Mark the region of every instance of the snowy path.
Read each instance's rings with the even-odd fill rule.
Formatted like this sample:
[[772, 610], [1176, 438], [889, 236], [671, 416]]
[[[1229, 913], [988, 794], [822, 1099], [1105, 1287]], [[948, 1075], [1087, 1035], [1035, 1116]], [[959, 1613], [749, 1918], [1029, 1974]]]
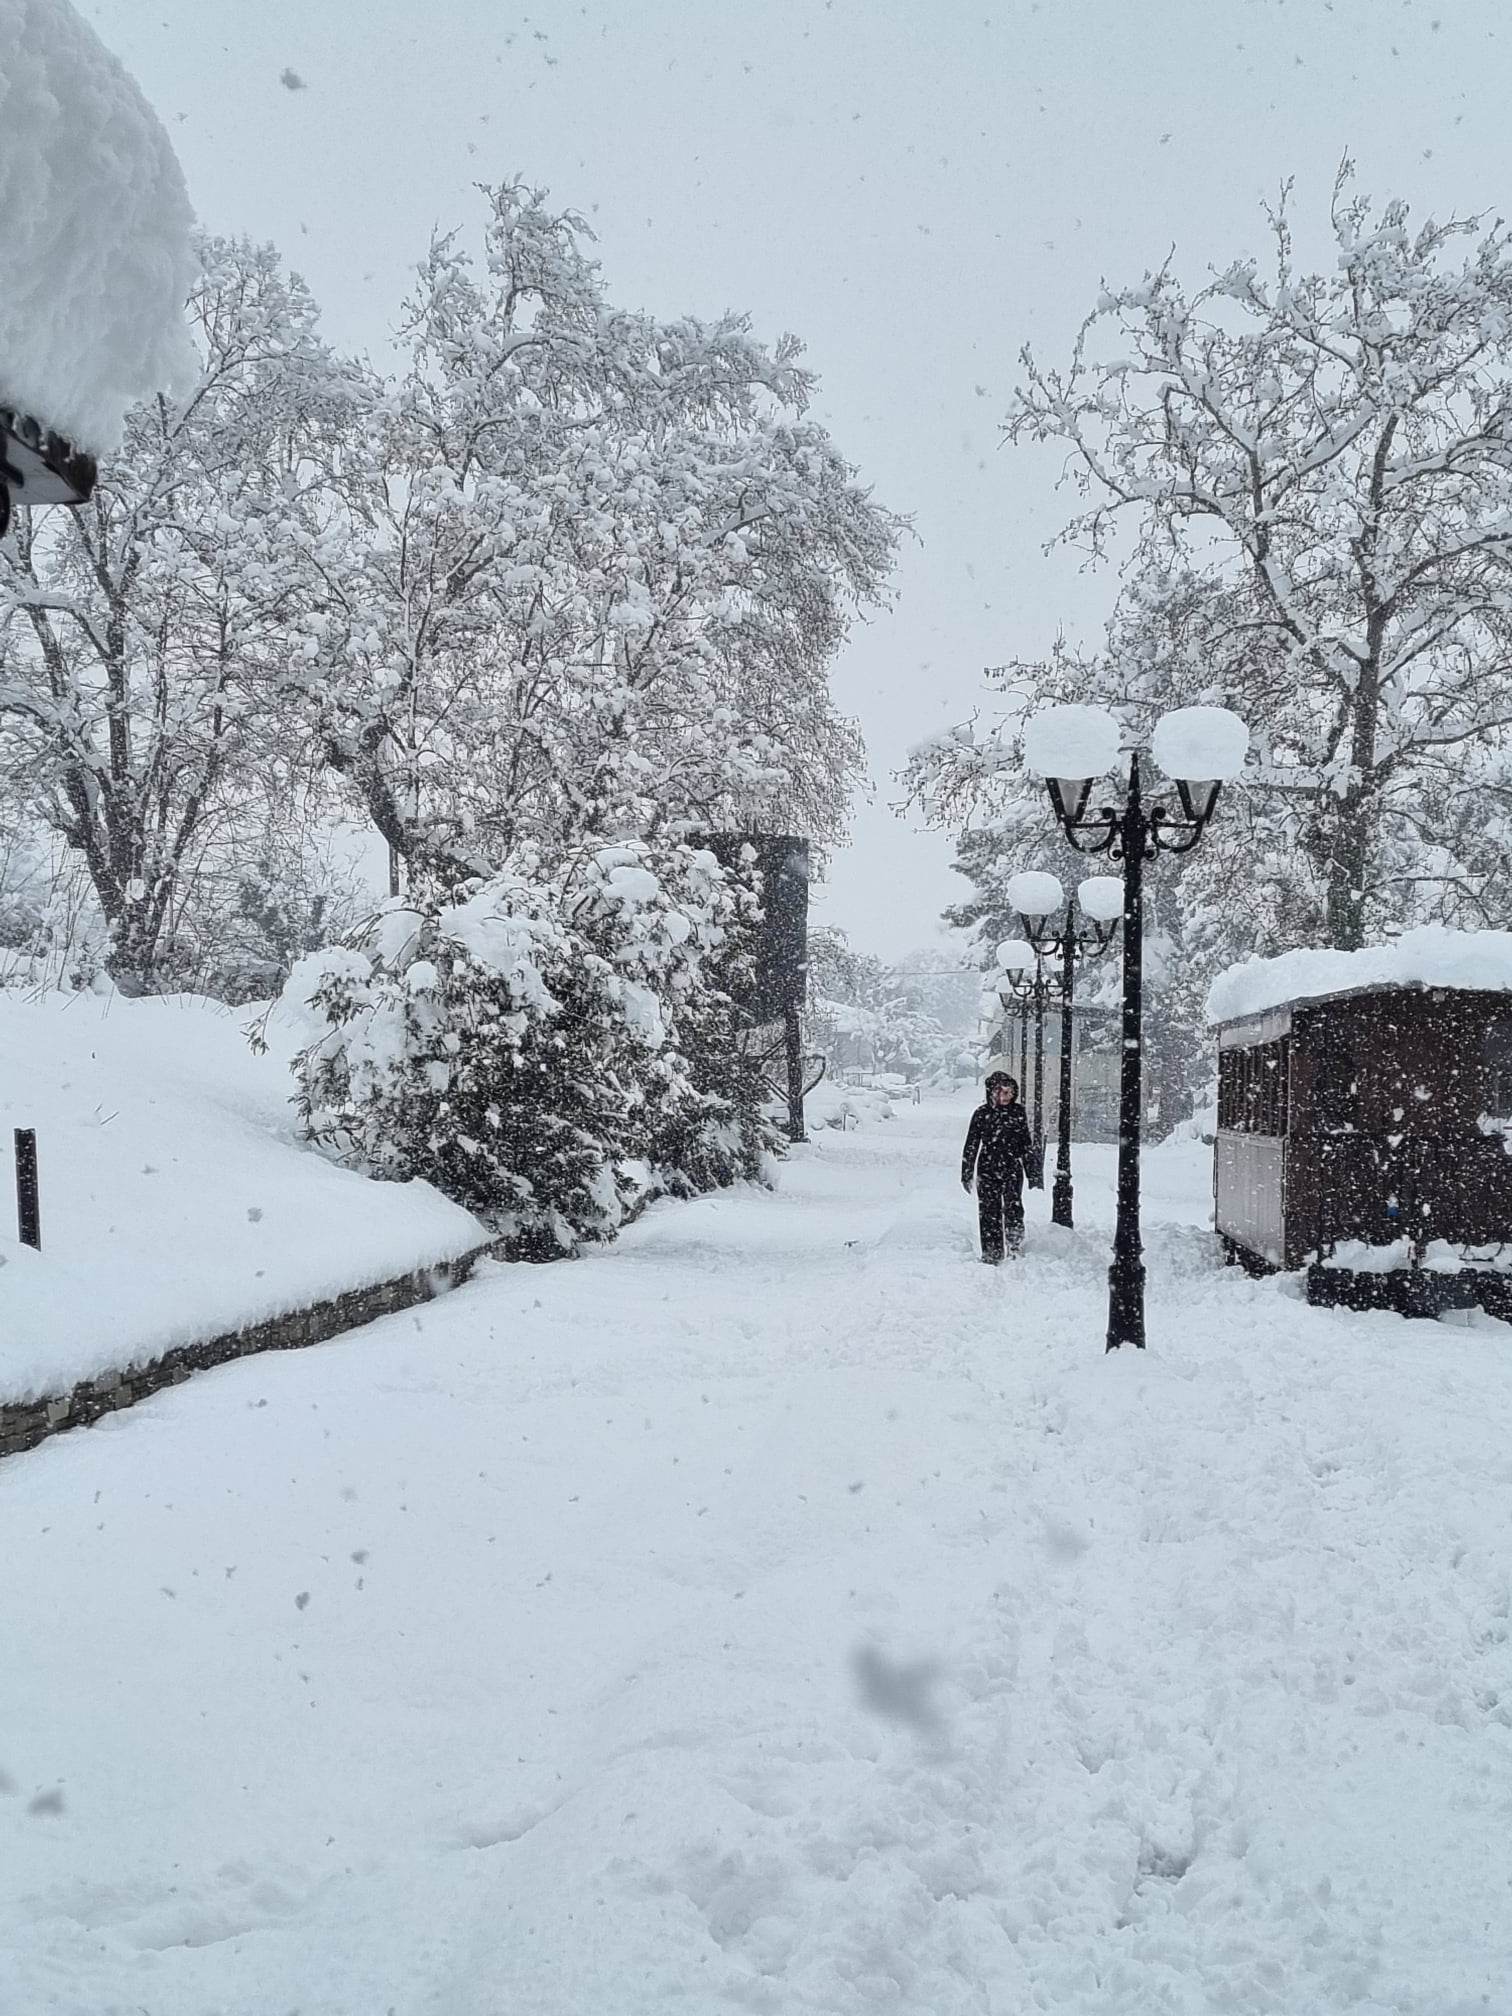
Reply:
[[605, 2016], [660, 2011], [1008, 2013], [1512, 2012], [1512, 1330], [1324, 1314], [1212, 1264], [1200, 1150], [1150, 1158], [1151, 1351], [1105, 1359], [1101, 1342], [1110, 1156], [1086, 1150], [1078, 1201], [1094, 1233], [1057, 1234], [1036, 1199], [1020, 1269], [976, 1266], [953, 1163], [966, 1109], [935, 1103], [864, 1133], [825, 1137], [788, 1168], [783, 1189], [655, 1210], [613, 1251], [554, 1270], [500, 1269], [441, 1303], [313, 1352], [248, 1361], [0, 1468], [7, 1645], [0, 1696], [0, 2011], [180, 2016]]

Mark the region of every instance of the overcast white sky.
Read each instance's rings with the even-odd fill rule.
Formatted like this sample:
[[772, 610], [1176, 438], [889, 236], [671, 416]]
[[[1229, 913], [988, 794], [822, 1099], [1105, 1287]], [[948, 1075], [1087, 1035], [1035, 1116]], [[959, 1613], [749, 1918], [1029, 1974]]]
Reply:
[[820, 905], [863, 948], [891, 956], [934, 940], [939, 909], [965, 886], [948, 869], [949, 845], [894, 818], [892, 774], [918, 737], [971, 711], [984, 665], [1044, 648], [1059, 626], [1085, 630], [1105, 612], [1112, 586], [1040, 551], [1063, 517], [1050, 461], [997, 443], [1022, 343], [1059, 358], [1103, 278], [1134, 280], [1174, 246], [1184, 274], [1261, 244], [1260, 202], [1293, 176], [1302, 231], [1322, 216], [1339, 155], [1354, 154], [1364, 188], [1438, 213], [1505, 208], [1511, 163], [1512, 11], [1499, 0], [879, 0], [634, 0], [634, 4], [491, 0], [79, 0], [165, 118], [205, 225], [273, 240], [314, 288], [333, 342], [378, 350], [431, 229], [476, 219], [470, 184], [519, 172], [591, 217], [615, 297], [663, 313], [749, 309], [763, 335], [793, 329], [823, 380], [819, 413], [884, 501], [915, 520], [894, 609], [859, 630], [835, 673], [838, 696], [866, 729], [876, 786]]

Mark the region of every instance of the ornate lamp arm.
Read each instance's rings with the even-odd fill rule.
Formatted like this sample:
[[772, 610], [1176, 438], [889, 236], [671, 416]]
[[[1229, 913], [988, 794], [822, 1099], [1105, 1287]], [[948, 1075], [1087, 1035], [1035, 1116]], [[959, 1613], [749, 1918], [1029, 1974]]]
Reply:
[[1188, 815], [1180, 815], [1163, 806], [1154, 807], [1149, 816], [1149, 838], [1146, 855], [1151, 859], [1160, 851], [1179, 855], [1192, 851], [1200, 840], [1213, 814], [1221, 787], [1215, 787], [1206, 808]]
[[1064, 817], [1056, 804], [1057, 814], [1065, 837], [1076, 851], [1085, 855], [1112, 854], [1117, 859], [1116, 843], [1120, 826], [1120, 816], [1113, 808], [1105, 806], [1092, 813], [1073, 818]]

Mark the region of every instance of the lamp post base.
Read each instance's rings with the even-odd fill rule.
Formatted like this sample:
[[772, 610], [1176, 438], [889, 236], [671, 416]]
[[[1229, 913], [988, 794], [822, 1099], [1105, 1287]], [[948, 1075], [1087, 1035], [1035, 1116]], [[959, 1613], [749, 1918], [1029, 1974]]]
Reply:
[[1110, 1352], [1127, 1344], [1141, 1350], [1145, 1349], [1144, 1303], [1145, 1269], [1142, 1261], [1115, 1260], [1109, 1272], [1109, 1309], [1106, 1350]]
[[1053, 1223], [1069, 1229], [1073, 1227], [1073, 1188], [1071, 1176], [1065, 1172], [1058, 1172], [1053, 1182], [1051, 1218]]

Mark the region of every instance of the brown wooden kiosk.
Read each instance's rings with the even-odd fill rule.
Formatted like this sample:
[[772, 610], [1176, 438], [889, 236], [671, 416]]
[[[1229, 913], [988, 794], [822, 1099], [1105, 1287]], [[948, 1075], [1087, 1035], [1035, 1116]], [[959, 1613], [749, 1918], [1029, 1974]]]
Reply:
[[1352, 953], [1300, 952], [1230, 970], [1214, 987], [1208, 1006], [1219, 1047], [1219, 1099], [1215, 1159], [1215, 1225], [1229, 1258], [1256, 1271], [1306, 1269], [1309, 1301], [1428, 1315], [1477, 1304], [1512, 1321], [1512, 966], [1512, 934], [1433, 929], [1411, 932], [1392, 945]]

